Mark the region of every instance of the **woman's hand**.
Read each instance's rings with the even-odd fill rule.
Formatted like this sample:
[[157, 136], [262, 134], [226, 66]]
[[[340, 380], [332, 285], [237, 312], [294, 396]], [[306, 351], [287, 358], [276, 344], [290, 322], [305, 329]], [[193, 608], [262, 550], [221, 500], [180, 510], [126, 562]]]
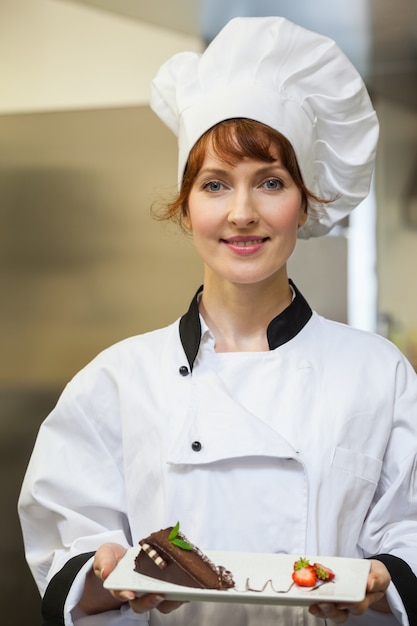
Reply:
[[391, 580], [390, 574], [384, 564], [377, 560], [371, 560], [371, 567], [367, 582], [366, 594], [363, 601], [356, 603], [321, 603], [310, 606], [309, 611], [314, 616], [331, 620], [338, 624], [344, 623], [348, 619], [349, 614], [356, 615], [360, 615], [364, 613], [371, 607], [376, 610], [387, 613], [391, 613], [385, 594]]
[[95, 614], [118, 608], [128, 602], [135, 613], [143, 613], [155, 608], [164, 613], [168, 613], [180, 606], [180, 602], [165, 601], [163, 595], [149, 594], [137, 598], [134, 592], [130, 590], [119, 591], [115, 590], [107, 590], [103, 587], [103, 583], [126, 552], [126, 548], [118, 544], [112, 543], [105, 543], [97, 551], [94, 558], [93, 567], [87, 575], [83, 594], [77, 606], [86, 614]]

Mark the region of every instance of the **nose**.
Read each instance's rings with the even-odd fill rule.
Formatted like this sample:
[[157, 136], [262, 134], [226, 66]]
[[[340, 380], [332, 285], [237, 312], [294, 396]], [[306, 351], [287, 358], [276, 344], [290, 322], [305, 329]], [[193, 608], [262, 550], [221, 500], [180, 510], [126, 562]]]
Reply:
[[254, 224], [258, 221], [258, 215], [254, 201], [254, 200], [249, 190], [236, 190], [231, 197], [228, 209], [228, 222], [240, 228], [244, 228]]

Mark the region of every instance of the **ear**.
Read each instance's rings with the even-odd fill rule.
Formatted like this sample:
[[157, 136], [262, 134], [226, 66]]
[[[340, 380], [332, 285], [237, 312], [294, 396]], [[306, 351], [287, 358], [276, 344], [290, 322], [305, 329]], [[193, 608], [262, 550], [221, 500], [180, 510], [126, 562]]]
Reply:
[[300, 209], [300, 213], [298, 222], [298, 226], [299, 228], [303, 226], [306, 223], [308, 215], [307, 204], [307, 202], [303, 201], [303, 205]]
[[192, 225], [188, 210], [187, 209], [183, 211], [182, 220], [183, 225], [185, 226], [187, 230], [192, 231]]

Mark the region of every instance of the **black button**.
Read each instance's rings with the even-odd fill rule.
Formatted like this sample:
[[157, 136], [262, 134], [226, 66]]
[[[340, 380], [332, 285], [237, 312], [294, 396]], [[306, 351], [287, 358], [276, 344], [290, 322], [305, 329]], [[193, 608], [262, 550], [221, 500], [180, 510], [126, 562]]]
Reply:
[[189, 374], [189, 370], [187, 366], [181, 366], [179, 369], [179, 373], [183, 376], [187, 376]]
[[194, 441], [191, 446], [193, 451], [200, 451], [202, 448], [202, 444], [198, 441]]

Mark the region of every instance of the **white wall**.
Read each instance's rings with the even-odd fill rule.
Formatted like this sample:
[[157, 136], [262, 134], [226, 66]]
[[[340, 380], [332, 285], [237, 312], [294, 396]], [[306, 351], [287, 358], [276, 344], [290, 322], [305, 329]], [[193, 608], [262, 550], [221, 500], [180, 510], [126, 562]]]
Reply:
[[57, 0], [0, 0], [0, 113], [32, 112], [36, 111], [125, 106], [146, 104], [149, 100], [150, 82], [162, 62], [176, 52], [184, 50], [200, 50], [201, 42], [197, 38], [125, 18], [90, 7]]
[[406, 210], [407, 201], [416, 201], [417, 127], [417, 115], [415, 110], [401, 105], [387, 99], [378, 103], [378, 110], [382, 128], [377, 171], [377, 189], [380, 200], [378, 219], [378, 255], [377, 260], [379, 292], [379, 310], [385, 321], [387, 328], [384, 329], [387, 335], [398, 344], [417, 369], [417, 297], [416, 278], [417, 256], [417, 214], [415, 210], [413, 223], [407, 221]]

